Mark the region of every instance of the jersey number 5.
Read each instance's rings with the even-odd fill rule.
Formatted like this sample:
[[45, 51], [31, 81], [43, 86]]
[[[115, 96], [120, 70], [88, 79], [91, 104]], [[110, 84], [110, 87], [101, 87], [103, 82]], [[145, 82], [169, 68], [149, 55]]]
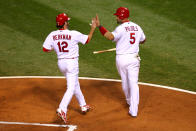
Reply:
[[65, 49], [68, 47], [68, 43], [64, 41], [62, 42], [58, 42], [57, 44], [59, 48], [59, 52], [68, 52], [70, 51]]
[[135, 33], [130, 33], [130, 40], [131, 38], [130, 44], [134, 44], [135, 42]]

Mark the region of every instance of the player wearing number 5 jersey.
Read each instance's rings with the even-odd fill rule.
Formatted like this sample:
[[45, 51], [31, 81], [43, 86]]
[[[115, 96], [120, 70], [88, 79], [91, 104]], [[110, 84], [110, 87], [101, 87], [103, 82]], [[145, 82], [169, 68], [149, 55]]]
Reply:
[[136, 117], [138, 113], [139, 97], [139, 92], [138, 79], [140, 63], [140, 59], [138, 55], [139, 51], [139, 44], [141, 44], [145, 42], [145, 36], [140, 26], [128, 20], [129, 15], [129, 11], [126, 7], [121, 7], [116, 10], [116, 11], [115, 15], [117, 20], [117, 23], [120, 24], [113, 32], [110, 32], [100, 25], [100, 22], [98, 16], [96, 16], [96, 24], [99, 28], [100, 31], [103, 36], [110, 40], [112, 40], [117, 43], [116, 44], [116, 63], [117, 69], [121, 77], [122, 81], [122, 88], [124, 92], [126, 99], [127, 103], [129, 106], [129, 114], [134, 117]]
[[77, 99], [83, 113], [86, 113], [90, 108], [90, 106], [86, 104], [84, 97], [81, 91], [79, 82], [78, 78], [79, 70], [78, 62], [79, 50], [78, 43], [87, 44], [91, 39], [93, 34], [96, 27], [95, 19], [96, 18], [92, 19], [91, 31], [90, 29], [89, 35], [85, 35], [77, 31], [69, 30], [68, 27], [69, 23], [67, 22], [71, 19], [65, 14], [63, 13], [56, 16], [56, 25], [58, 29], [58, 30], [51, 32], [47, 37], [44, 43], [43, 44], [43, 51], [48, 52], [52, 51], [53, 50], [56, 52], [58, 60], [58, 66], [61, 72], [63, 73], [67, 80], [67, 89], [61, 101], [58, 109], [57, 110], [58, 115], [63, 119], [66, 124], [67, 118], [66, 119], [67, 110], [68, 106], [71, 100], [73, 95], [75, 95]]

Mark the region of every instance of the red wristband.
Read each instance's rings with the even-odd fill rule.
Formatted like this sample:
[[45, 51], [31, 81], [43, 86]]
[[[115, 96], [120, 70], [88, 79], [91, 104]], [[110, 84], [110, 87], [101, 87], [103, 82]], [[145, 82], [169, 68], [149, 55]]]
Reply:
[[104, 35], [107, 31], [103, 26], [99, 26], [99, 29], [102, 35]]

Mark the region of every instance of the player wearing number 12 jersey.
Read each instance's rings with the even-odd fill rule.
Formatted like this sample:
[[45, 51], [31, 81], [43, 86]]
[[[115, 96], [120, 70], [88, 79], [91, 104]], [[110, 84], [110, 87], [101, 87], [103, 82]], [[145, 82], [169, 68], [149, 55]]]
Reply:
[[80, 86], [78, 79], [79, 68], [78, 64], [79, 50], [78, 43], [87, 44], [91, 39], [93, 34], [96, 27], [95, 18], [92, 19], [92, 23], [91, 28], [89, 35], [85, 35], [77, 31], [69, 30], [68, 27], [69, 23], [67, 22], [71, 19], [65, 14], [63, 13], [56, 16], [56, 25], [58, 29], [58, 30], [51, 32], [47, 37], [44, 43], [43, 44], [43, 51], [48, 52], [52, 51], [53, 50], [56, 52], [58, 60], [58, 66], [61, 72], [63, 73], [67, 80], [67, 89], [62, 99], [58, 109], [57, 110], [58, 115], [63, 119], [66, 124], [67, 119], [66, 115], [68, 106], [71, 100], [73, 95], [75, 95], [77, 99], [83, 113], [85, 113], [90, 109], [89, 105], [87, 105], [83, 95], [81, 91]]
[[122, 88], [124, 92], [126, 99], [127, 103], [129, 106], [129, 114], [134, 117], [136, 117], [138, 113], [139, 97], [139, 92], [138, 79], [140, 63], [140, 59], [138, 55], [139, 51], [139, 44], [141, 44], [145, 42], [145, 36], [140, 26], [128, 20], [129, 15], [129, 11], [126, 7], [121, 7], [116, 10], [116, 11], [115, 15], [117, 20], [117, 23], [120, 24], [113, 32], [110, 32], [100, 25], [100, 22], [98, 16], [96, 16], [96, 24], [99, 28], [100, 31], [103, 36], [110, 40], [112, 40], [117, 43], [116, 44], [116, 63], [117, 69], [121, 77], [122, 81]]

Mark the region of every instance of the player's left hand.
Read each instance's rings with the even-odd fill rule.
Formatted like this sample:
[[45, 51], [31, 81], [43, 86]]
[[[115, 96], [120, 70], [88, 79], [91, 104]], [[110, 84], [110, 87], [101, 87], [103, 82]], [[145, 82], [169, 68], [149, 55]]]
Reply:
[[96, 28], [96, 19], [94, 18], [92, 18], [92, 21], [91, 28]]
[[98, 15], [96, 13], [96, 26], [99, 27], [100, 25], [100, 23]]

